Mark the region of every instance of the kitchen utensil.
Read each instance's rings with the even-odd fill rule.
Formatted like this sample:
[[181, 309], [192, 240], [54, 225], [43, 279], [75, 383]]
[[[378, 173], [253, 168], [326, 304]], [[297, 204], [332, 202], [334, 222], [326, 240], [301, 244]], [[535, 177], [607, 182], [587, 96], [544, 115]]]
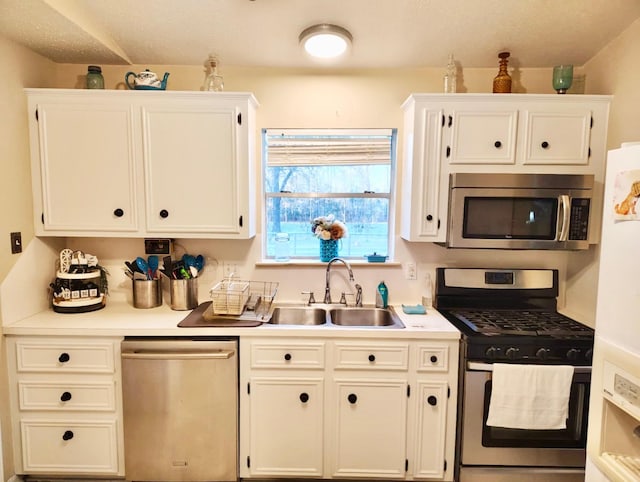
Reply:
[[164, 274], [169, 278], [173, 277], [172, 276], [173, 268], [173, 263], [171, 257], [172, 256], [164, 256], [163, 258], [163, 262]]
[[178, 260], [172, 264], [173, 269], [172, 272], [172, 277], [175, 279], [188, 279], [191, 277], [189, 272], [186, 268], [183, 260]]
[[125, 261], [124, 263], [131, 272], [132, 273], [141, 272], [136, 263], [135, 262]]
[[204, 266], [205, 262], [205, 260], [202, 254], [200, 254], [196, 256], [195, 263], [195, 267], [197, 268], [198, 272], [202, 270]]
[[136, 260], [136, 264], [141, 272], [147, 276], [147, 279], [152, 279], [151, 272], [147, 263], [142, 257], [137, 257]]
[[182, 258], [182, 260], [184, 263], [185, 267], [190, 268], [191, 266], [195, 266], [196, 262], [196, 258], [193, 256], [188, 254], [184, 254]]
[[157, 255], [150, 255], [147, 260], [148, 266], [151, 272], [152, 279], [156, 279], [157, 275], [157, 271], [159, 266], [159, 259]]

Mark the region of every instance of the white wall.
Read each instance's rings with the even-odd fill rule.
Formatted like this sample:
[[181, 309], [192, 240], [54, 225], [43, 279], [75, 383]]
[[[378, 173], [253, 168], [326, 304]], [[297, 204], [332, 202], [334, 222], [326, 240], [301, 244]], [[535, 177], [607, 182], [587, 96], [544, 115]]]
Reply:
[[[54, 64], [0, 36], [0, 57], [2, 61], [2, 88], [0, 88], [0, 112], [2, 112], [2, 129], [0, 129], [0, 162], [2, 174], [0, 178], [0, 203], [2, 210], [0, 225], [0, 281], [2, 281], [21, 255], [10, 253], [9, 232], [21, 232], [24, 247], [33, 239], [33, 229], [28, 135], [27, 128], [26, 101], [23, 91], [24, 87], [48, 87], [54, 79], [55, 70]], [[5, 346], [3, 340], [0, 344], [0, 388], [0, 425], [1, 445], [3, 458], [0, 462], [0, 475], [5, 481], [14, 472], [11, 457], [7, 394], [6, 383]]]

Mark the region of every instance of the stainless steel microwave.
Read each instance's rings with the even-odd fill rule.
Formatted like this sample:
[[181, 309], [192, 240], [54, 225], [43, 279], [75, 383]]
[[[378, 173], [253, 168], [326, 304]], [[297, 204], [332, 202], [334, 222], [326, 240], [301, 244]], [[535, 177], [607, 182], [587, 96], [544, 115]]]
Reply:
[[589, 248], [589, 219], [594, 179], [592, 175], [456, 173], [450, 175], [448, 227], [446, 247], [455, 248], [528, 249], [576, 250]]

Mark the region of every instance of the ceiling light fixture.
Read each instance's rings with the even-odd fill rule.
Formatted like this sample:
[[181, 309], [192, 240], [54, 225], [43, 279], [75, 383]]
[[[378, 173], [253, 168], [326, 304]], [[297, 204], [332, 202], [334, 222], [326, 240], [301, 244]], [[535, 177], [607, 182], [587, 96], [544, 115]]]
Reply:
[[345, 53], [352, 41], [352, 36], [349, 31], [339, 26], [328, 24], [317, 24], [306, 29], [299, 35], [299, 41], [303, 46], [306, 52], [311, 56], [323, 59], [329, 59], [337, 57]]

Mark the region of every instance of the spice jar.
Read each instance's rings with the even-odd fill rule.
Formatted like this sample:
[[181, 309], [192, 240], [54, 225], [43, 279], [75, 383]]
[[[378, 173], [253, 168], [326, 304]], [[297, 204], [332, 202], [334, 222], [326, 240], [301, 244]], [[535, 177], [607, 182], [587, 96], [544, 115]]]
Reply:
[[100, 66], [90, 65], [88, 68], [88, 72], [86, 76], [86, 85], [87, 89], [104, 89], [104, 80]]

